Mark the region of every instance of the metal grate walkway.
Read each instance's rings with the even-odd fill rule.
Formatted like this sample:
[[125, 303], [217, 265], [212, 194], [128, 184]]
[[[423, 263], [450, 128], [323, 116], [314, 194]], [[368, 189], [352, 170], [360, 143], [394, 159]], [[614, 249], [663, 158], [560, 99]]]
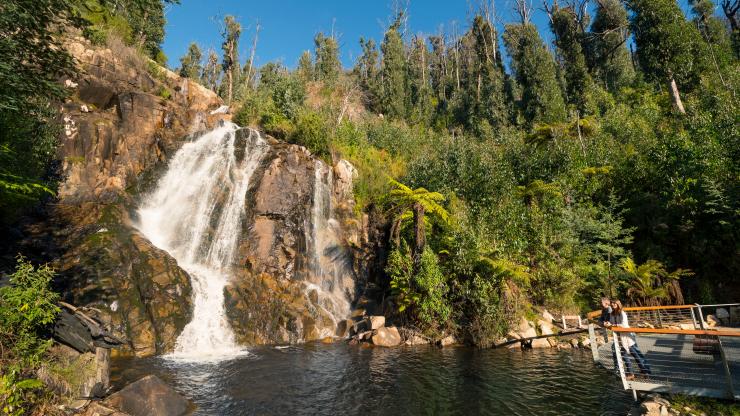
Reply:
[[[594, 359], [604, 367], [612, 371], [621, 378], [625, 389], [644, 391], [686, 394], [719, 398], [740, 399], [740, 331], [718, 331], [636, 328], [616, 328], [612, 331], [601, 330], [597, 333], [592, 324], [589, 329]], [[637, 350], [623, 348], [622, 337], [632, 337], [636, 342]], [[644, 359], [640, 360], [640, 353]], [[621, 346], [615, 349], [615, 345]]]

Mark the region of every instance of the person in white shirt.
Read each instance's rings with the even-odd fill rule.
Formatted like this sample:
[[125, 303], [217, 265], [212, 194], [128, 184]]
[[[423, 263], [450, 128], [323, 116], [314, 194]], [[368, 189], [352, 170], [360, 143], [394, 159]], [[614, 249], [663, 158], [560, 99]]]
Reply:
[[[635, 377], [632, 368], [630, 356], [634, 358], [642, 374], [652, 374], [651, 369], [644, 356], [637, 345], [634, 333], [625, 334], [624, 332], [619, 334], [620, 347], [628, 380], [633, 380]], [[609, 322], [604, 325], [610, 327], [615, 326], [623, 328], [629, 328], [629, 324], [627, 315], [623, 309], [621, 301], [617, 300], [611, 300], [611, 311]], [[615, 368], [617, 368], [616, 363], [616, 353], [614, 353]]]

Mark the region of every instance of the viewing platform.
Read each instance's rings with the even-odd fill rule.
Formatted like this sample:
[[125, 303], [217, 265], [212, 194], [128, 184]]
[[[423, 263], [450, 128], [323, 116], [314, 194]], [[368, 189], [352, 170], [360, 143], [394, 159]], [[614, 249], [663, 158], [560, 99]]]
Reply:
[[[613, 327], [608, 330], [589, 324], [589, 333], [594, 360], [605, 368], [614, 371], [620, 378], [625, 390], [632, 390], [635, 397], [638, 391], [682, 394], [734, 400], [740, 399], [740, 312], [740, 304], [694, 305], [624, 308], [632, 327], [628, 328]], [[624, 348], [632, 343], [625, 340], [626, 336], [634, 340], [638, 349]]]

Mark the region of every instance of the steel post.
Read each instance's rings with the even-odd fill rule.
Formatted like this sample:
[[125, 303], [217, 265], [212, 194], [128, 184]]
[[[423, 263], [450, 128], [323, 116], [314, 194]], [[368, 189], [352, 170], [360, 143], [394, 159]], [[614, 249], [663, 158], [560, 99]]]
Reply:
[[727, 382], [728, 391], [730, 399], [735, 400], [735, 392], [732, 380], [732, 377], [723, 345], [720, 337], [718, 335], [717, 339], [721, 357]]
[[598, 343], [596, 339], [594, 324], [589, 324], [588, 327], [589, 337], [591, 349], [594, 361], [596, 362], [599, 360]]
[[613, 332], [613, 344], [614, 352], [616, 356], [617, 365], [621, 380], [622, 380], [623, 386], [625, 390], [631, 388], [627, 381], [621, 352], [621, 348], [619, 336], [617, 332]]
[[[698, 304], [695, 304], [696, 307], [698, 311], [700, 328], [703, 330], [704, 329], [704, 319], [702, 311], [702, 306]], [[692, 310], [693, 312], [693, 307]]]

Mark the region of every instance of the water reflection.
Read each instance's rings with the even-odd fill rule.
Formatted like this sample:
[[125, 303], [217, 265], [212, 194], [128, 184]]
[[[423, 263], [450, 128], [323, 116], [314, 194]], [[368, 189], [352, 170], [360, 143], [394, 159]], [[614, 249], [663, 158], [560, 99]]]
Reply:
[[594, 365], [588, 351], [534, 351], [518, 352], [461, 348], [438, 349], [431, 347], [388, 349], [316, 344], [283, 348], [266, 347], [252, 348], [248, 356], [218, 363], [195, 364], [170, 361], [159, 358], [119, 360], [114, 363], [114, 383], [119, 386], [147, 374], [155, 373], [198, 405], [196, 414], [203, 415], [483, 415], [625, 415], [629, 410], [631, 398], [608, 372]]

